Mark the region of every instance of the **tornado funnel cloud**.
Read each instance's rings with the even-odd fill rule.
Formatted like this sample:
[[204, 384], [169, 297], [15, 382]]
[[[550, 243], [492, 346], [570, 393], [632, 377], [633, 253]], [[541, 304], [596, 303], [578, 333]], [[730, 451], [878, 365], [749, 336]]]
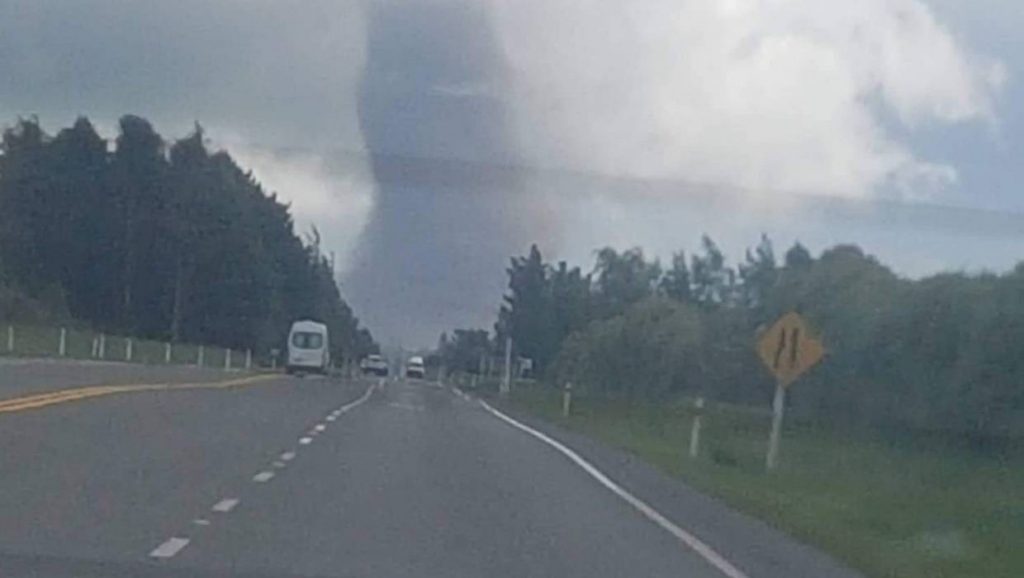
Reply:
[[473, 1], [449, 2], [380, 2], [369, 7], [366, 61], [359, 97], [360, 124], [377, 184], [376, 201], [345, 283], [347, 294], [367, 322], [383, 339], [410, 345], [432, 345], [442, 329], [457, 325], [485, 324], [492, 320], [503, 283], [503, 266], [527, 239], [524, 198], [515, 169], [500, 170], [497, 178], [487, 165], [514, 166], [517, 156], [502, 97], [503, 64], [486, 11]]

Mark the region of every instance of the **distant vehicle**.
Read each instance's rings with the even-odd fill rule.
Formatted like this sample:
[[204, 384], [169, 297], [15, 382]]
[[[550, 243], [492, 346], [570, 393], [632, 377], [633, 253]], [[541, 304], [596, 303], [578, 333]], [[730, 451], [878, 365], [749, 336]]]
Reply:
[[407, 378], [423, 379], [425, 376], [425, 370], [423, 358], [419, 356], [410, 357], [406, 365], [405, 374]]
[[388, 363], [383, 356], [376, 354], [370, 354], [360, 362], [360, 369], [364, 375], [371, 375], [385, 377], [388, 375], [389, 371]]
[[293, 323], [288, 338], [288, 348], [286, 370], [289, 374], [305, 372], [312, 372], [326, 374], [330, 364], [330, 358], [328, 332], [326, 325], [310, 320], [301, 320]]

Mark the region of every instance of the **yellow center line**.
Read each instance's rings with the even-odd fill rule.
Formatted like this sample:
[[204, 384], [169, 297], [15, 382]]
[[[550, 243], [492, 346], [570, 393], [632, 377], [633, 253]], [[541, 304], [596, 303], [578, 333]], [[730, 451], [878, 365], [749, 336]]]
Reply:
[[193, 389], [220, 389], [250, 385], [278, 377], [276, 374], [263, 374], [244, 378], [215, 382], [177, 383], [149, 384], [106, 385], [90, 386], [60, 390], [8, 399], [0, 401], [0, 413], [6, 413], [38, 408], [85, 399], [124, 393], [148, 391], [163, 391]]

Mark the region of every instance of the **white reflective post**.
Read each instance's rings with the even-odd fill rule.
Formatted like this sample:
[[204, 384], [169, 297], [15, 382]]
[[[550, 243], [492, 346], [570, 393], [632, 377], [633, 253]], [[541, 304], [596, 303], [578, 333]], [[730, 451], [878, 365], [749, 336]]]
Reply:
[[690, 458], [697, 458], [699, 454], [699, 443], [702, 424], [702, 416], [705, 403], [703, 397], [698, 397], [695, 401], [695, 408], [696, 412], [692, 423], [690, 440], [689, 453]]
[[568, 418], [570, 414], [571, 407], [572, 387], [572, 382], [567, 382], [564, 389], [563, 394], [563, 403], [562, 412], [563, 418]]
[[505, 362], [503, 378], [500, 389], [500, 393], [503, 395], [508, 395], [511, 388], [511, 363], [512, 341], [511, 337], [506, 338], [505, 355]]

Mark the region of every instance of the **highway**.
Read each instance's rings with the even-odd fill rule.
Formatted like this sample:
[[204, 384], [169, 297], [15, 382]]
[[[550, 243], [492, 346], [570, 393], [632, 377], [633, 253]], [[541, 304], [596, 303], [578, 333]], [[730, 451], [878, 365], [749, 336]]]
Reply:
[[189, 577], [597, 577], [788, 578], [798, 576], [847, 578], [857, 575], [760, 523], [740, 515], [615, 450], [486, 404], [457, 390], [429, 382], [368, 379], [307, 378], [95, 363], [0, 360], [0, 576], [60, 578]]

